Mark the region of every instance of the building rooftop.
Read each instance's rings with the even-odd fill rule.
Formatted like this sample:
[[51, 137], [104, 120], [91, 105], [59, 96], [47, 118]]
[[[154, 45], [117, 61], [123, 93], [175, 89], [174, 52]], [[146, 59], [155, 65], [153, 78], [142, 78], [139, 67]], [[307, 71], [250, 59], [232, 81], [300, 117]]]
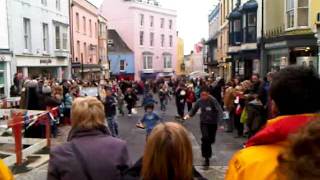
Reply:
[[112, 30], [108, 30], [108, 50], [109, 52], [120, 53], [133, 53], [133, 52], [127, 45], [120, 36], [117, 32], [118, 31], [114, 30], [110, 29]]

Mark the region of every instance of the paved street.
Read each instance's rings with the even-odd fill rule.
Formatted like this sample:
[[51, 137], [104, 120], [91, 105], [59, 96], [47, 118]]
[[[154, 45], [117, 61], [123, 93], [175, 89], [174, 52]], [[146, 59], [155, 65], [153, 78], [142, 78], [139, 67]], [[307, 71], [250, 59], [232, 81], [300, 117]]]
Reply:
[[[192, 141], [194, 157], [194, 164], [199, 171], [210, 180], [219, 180], [224, 178], [224, 174], [226, 170], [226, 167], [230, 158], [234, 152], [241, 148], [241, 145], [245, 139], [235, 139], [232, 134], [225, 133], [223, 129], [218, 129], [217, 140], [213, 147], [214, 151], [214, 156], [211, 160], [211, 166], [209, 170], [205, 170], [201, 167], [203, 160], [201, 156], [200, 141], [201, 136], [200, 132], [199, 123], [199, 119], [198, 115], [192, 119], [185, 122], [184, 124], [190, 132], [190, 138]], [[145, 131], [141, 129], [135, 127], [136, 122], [140, 119], [143, 113], [143, 109], [138, 107], [138, 114], [131, 117], [123, 116], [125, 117], [120, 116], [118, 119], [120, 131], [120, 138], [127, 141], [131, 160], [134, 163], [137, 159], [141, 157], [143, 153], [145, 141]], [[17, 176], [17, 180], [45, 180], [46, 176], [47, 164], [44, 165], [29, 172], [25, 174]], [[168, 106], [168, 111], [165, 113], [159, 112], [159, 113], [165, 121], [175, 121], [174, 117], [176, 113], [176, 109], [172, 101]], [[65, 127], [60, 131], [60, 137], [54, 141], [54, 145], [57, 145], [64, 141], [68, 131], [71, 128]], [[159, 106], [156, 106], [156, 110], [159, 111]]]

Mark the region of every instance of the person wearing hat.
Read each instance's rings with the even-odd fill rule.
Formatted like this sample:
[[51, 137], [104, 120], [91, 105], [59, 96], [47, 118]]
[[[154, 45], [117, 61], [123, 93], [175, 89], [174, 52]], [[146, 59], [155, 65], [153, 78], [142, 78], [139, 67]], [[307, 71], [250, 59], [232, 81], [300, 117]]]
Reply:
[[200, 98], [192, 109], [184, 118], [185, 120], [188, 119], [196, 114], [199, 109], [201, 110], [200, 119], [200, 125], [202, 136], [201, 141], [201, 147], [202, 155], [205, 159], [204, 166], [209, 166], [210, 164], [210, 159], [212, 155], [212, 148], [211, 146], [215, 141], [216, 134], [218, 123], [223, 117], [223, 111], [219, 103], [214, 97], [209, 94], [208, 89], [203, 89], [201, 93]]

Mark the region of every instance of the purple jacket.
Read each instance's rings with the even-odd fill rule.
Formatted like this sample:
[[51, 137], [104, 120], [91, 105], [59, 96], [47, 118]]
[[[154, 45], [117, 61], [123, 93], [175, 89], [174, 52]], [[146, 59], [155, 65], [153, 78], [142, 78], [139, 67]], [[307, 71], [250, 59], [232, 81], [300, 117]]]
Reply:
[[86, 164], [86, 166], [91, 177], [95, 180], [104, 180], [108, 179], [117, 180], [121, 178], [122, 169], [129, 167], [129, 160], [127, 147], [125, 142], [119, 139], [116, 139], [110, 136], [106, 128], [103, 128], [95, 130], [71, 130], [69, 137], [70, 141], [58, 147], [52, 149], [50, 153], [50, 158], [48, 172], [48, 180], [87, 180], [79, 159], [76, 155], [72, 148], [72, 142], [75, 145], [82, 155]]

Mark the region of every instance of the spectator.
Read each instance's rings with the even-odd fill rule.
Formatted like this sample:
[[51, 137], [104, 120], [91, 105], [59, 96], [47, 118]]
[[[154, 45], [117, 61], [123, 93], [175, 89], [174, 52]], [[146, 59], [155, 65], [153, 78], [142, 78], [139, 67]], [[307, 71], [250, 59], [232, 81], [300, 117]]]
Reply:
[[162, 123], [156, 126], [149, 137], [147, 141], [143, 158], [138, 161], [135, 165], [126, 172], [126, 176], [125, 180], [136, 180], [141, 179], [140, 176], [144, 180], [191, 180], [196, 179], [201, 180], [205, 180], [193, 167], [192, 145], [188, 137], [188, 133], [184, 127], [176, 123], [168, 122], [170, 123]]
[[318, 119], [310, 122], [296, 134], [291, 136], [289, 139], [289, 144], [286, 148], [285, 151], [278, 156], [278, 160], [279, 164], [278, 168], [279, 172], [279, 177], [285, 177], [290, 180], [316, 180], [320, 179], [320, 172], [319, 165], [320, 159], [319, 155], [320, 151], [320, 120]]
[[271, 180], [279, 179], [276, 174], [275, 171], [278, 165], [277, 158], [281, 152], [285, 149], [285, 144], [288, 143], [288, 136], [298, 131], [303, 126], [315, 117], [319, 116], [318, 112], [320, 111], [320, 78], [313, 70], [302, 67], [294, 66], [290, 66], [275, 74], [270, 89], [270, 96], [273, 102], [272, 110], [277, 113], [278, 117], [268, 121], [265, 127], [247, 141], [246, 148], [235, 154], [230, 162], [226, 177], [227, 180], [238, 180], [240, 179], [253, 180], [257, 179], [262, 180], [266, 179]]
[[72, 179], [81, 180], [90, 180], [88, 179], [101, 180], [109, 179], [116, 180], [121, 179], [122, 172], [128, 165], [128, 150], [124, 141], [111, 137], [107, 128], [105, 125], [105, 114], [103, 105], [100, 101], [93, 97], [87, 97], [85, 98], [79, 98], [75, 100], [72, 106], [71, 117], [72, 115], [72, 130], [71, 130], [68, 138], [68, 142], [51, 150], [48, 172], [48, 180], [68, 180]]

